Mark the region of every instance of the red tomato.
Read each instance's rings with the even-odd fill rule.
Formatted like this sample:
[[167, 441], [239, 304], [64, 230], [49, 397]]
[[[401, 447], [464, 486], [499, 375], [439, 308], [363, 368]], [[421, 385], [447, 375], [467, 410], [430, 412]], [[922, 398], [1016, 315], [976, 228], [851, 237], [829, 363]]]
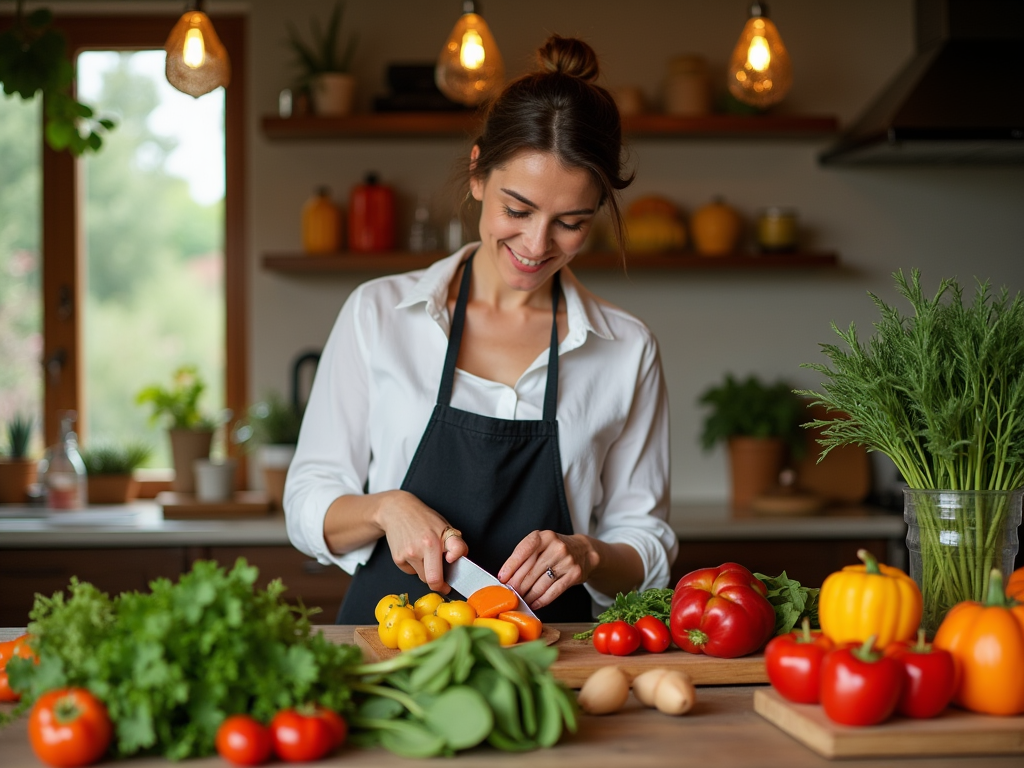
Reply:
[[802, 629], [775, 637], [768, 642], [764, 652], [767, 675], [771, 683], [784, 698], [797, 703], [816, 704], [820, 702], [820, 671], [824, 655], [834, 647], [833, 642], [820, 631], [810, 631], [809, 621], [805, 618]]
[[16, 702], [20, 700], [20, 694], [19, 694], [11, 689], [9, 682], [7, 671], [0, 671], [0, 702]]
[[902, 715], [914, 718], [928, 718], [936, 716], [946, 708], [955, 693], [957, 679], [954, 658], [949, 652], [924, 642], [924, 630], [919, 630], [918, 640], [893, 643], [886, 647], [884, 654], [900, 662], [903, 668], [903, 687], [897, 710]]
[[28, 726], [29, 738], [34, 752], [41, 761], [57, 768], [75, 768], [93, 763], [105, 753], [112, 737], [112, 725], [104, 705], [87, 690], [79, 688], [54, 689], [39, 697], [33, 706], [29, 716]]
[[248, 715], [234, 715], [225, 719], [218, 729], [215, 742], [218, 754], [227, 761], [237, 765], [252, 766], [268, 762], [273, 748], [270, 729]]
[[32, 638], [29, 634], [24, 634], [14, 639], [0, 643], [0, 670], [5, 669], [7, 662], [16, 656], [23, 658], [33, 659], [38, 662], [36, 655], [29, 645]]
[[308, 715], [305, 708], [301, 711], [290, 709], [283, 710], [277, 713], [272, 720], [270, 726], [274, 750], [279, 757], [290, 762], [302, 762], [316, 760], [324, 756], [340, 745], [344, 738], [346, 728], [342, 719], [335, 713], [320, 707], [311, 707]]
[[624, 621], [619, 620], [608, 623], [608, 653], [617, 656], [625, 656], [635, 652], [641, 645], [641, 633], [633, 626]]
[[774, 608], [766, 598], [767, 590], [763, 583], [744, 567], [735, 563], [726, 563], [716, 568], [706, 568], [691, 572], [680, 579], [673, 594], [670, 627], [672, 639], [683, 650], [723, 658], [734, 658], [752, 653], [762, 647], [774, 634], [775, 620]]
[[644, 650], [653, 653], [661, 653], [669, 647], [671, 640], [668, 628], [663, 621], [653, 616], [649, 615], [643, 617], [634, 623], [634, 627], [640, 632], [640, 643]]
[[602, 654], [609, 654], [608, 641], [611, 629], [611, 623], [603, 623], [595, 627], [592, 637], [592, 642], [595, 649]]
[[874, 725], [882, 722], [892, 715], [900, 698], [903, 681], [903, 669], [897, 660], [883, 655], [873, 648], [874, 639], [873, 635], [861, 646], [849, 645], [838, 648], [826, 654], [821, 666], [821, 703], [826, 715], [835, 722], [852, 726]]

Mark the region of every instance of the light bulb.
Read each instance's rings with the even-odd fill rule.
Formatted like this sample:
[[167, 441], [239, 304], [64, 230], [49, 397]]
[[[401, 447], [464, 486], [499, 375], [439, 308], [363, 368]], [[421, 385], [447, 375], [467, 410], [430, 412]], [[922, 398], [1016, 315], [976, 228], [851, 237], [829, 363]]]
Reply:
[[479, 104], [498, 92], [504, 83], [504, 64], [496, 43], [484, 19], [476, 13], [472, 2], [465, 2], [463, 15], [459, 18], [441, 51], [435, 70], [435, 81], [442, 93], [454, 101], [470, 106]]
[[209, 18], [202, 11], [194, 10], [182, 15], [171, 31], [165, 44], [166, 58], [165, 72], [168, 82], [179, 90], [196, 98], [221, 86], [226, 87], [230, 82], [230, 63], [227, 53], [219, 39]]
[[199, 28], [190, 28], [187, 33], [183, 47], [183, 60], [185, 65], [193, 69], [197, 69], [204, 63], [205, 57], [205, 46], [202, 33]]
[[731, 94], [740, 101], [762, 109], [780, 102], [788, 92], [792, 83], [792, 73], [790, 59], [776, 27], [767, 16], [767, 7], [762, 3], [754, 2], [751, 7], [750, 14], [732, 54], [728, 71], [728, 87]]

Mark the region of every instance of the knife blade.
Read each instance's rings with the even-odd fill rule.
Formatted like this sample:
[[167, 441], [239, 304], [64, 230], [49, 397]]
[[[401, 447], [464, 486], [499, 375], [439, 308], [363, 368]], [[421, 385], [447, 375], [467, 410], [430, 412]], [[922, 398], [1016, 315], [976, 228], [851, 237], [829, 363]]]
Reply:
[[510, 589], [518, 597], [518, 604], [516, 609], [532, 617], [537, 618], [535, 613], [529, 608], [523, 599], [511, 586], [501, 583], [498, 579], [483, 568], [464, 556], [452, 563], [445, 563], [444, 568], [446, 582], [455, 590], [467, 598], [482, 587], [498, 585]]

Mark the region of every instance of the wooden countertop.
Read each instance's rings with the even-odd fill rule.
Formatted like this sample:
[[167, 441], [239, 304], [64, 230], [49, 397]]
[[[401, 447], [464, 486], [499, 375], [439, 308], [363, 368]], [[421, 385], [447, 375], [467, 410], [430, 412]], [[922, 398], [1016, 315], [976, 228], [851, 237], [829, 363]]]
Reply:
[[[0, 549], [79, 549], [117, 547], [200, 546], [282, 546], [290, 544], [282, 514], [256, 518], [221, 520], [164, 520], [159, 505], [141, 502], [133, 505], [93, 507], [84, 512], [60, 512], [37, 507], [0, 505]], [[745, 517], [732, 515], [724, 504], [673, 505], [669, 522], [682, 541], [778, 540], [785, 539], [823, 540], [875, 538], [902, 539], [907, 531], [901, 516], [862, 506], [840, 507], [819, 515], [804, 517]]]
[[[514, 755], [483, 747], [460, 754], [454, 764], [467, 768], [521, 765], [528, 761], [533, 768], [565, 768], [569, 766], [651, 768], [692, 765], [722, 768], [808, 768], [838, 765], [810, 751], [753, 711], [753, 694], [757, 686], [699, 687], [695, 708], [685, 717], [670, 717], [643, 707], [632, 698], [621, 712], [605, 717], [582, 716], [577, 734], [568, 734], [556, 748]], [[898, 763], [901, 768], [951, 768], [963, 766], [974, 768], [1020, 768], [1020, 754], [994, 757], [867, 759], [841, 760], [842, 768], [880, 768]], [[0, 730], [0, 750], [4, 768], [41, 768], [28, 743], [24, 720]], [[418, 763], [379, 750], [344, 749], [322, 762], [309, 764], [383, 768], [407, 767]], [[105, 763], [126, 768], [173, 765], [162, 758], [144, 758]], [[226, 764], [218, 757], [187, 761], [188, 768], [224, 768]], [[351, 642], [353, 627], [329, 627], [324, 630], [339, 642]], [[0, 640], [16, 637], [23, 629], [0, 629]]]

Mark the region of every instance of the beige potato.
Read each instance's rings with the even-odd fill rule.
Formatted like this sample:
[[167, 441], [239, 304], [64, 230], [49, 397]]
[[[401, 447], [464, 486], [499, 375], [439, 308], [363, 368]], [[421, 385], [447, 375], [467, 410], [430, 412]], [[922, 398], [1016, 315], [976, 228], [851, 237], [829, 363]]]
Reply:
[[683, 715], [693, 707], [696, 697], [696, 691], [690, 676], [680, 670], [670, 670], [659, 680], [655, 693], [655, 707], [662, 713], [672, 715]]
[[665, 668], [655, 668], [646, 671], [634, 678], [632, 685], [632, 689], [635, 696], [642, 704], [648, 707], [655, 707], [655, 693], [658, 685], [664, 676], [669, 670]]
[[626, 672], [617, 666], [607, 666], [598, 669], [585, 681], [578, 696], [578, 703], [582, 710], [590, 714], [599, 715], [609, 714], [618, 711], [625, 703], [628, 698], [630, 687], [630, 679]]

